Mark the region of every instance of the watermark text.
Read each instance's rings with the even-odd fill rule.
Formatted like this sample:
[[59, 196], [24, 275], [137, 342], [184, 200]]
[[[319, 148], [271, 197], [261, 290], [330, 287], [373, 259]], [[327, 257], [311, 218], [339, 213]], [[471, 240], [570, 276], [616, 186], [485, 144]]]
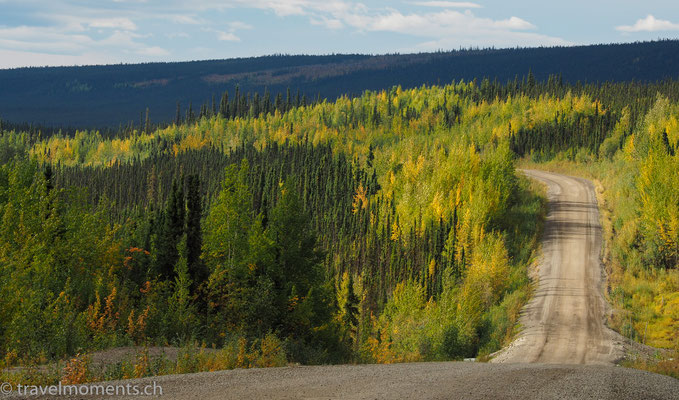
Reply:
[[154, 381], [152, 384], [114, 384], [98, 383], [75, 385], [67, 385], [61, 384], [44, 386], [19, 384], [15, 385], [6, 382], [0, 384], [0, 394], [5, 395], [10, 395], [14, 394], [27, 397], [42, 396], [115, 396], [163, 396], [163, 388]]

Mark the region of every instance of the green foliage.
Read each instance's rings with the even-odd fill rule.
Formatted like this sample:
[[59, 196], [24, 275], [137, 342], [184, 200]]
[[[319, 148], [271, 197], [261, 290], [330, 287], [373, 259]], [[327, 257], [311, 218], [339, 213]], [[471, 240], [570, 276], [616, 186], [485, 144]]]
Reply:
[[356, 293], [353, 275], [345, 271], [337, 295], [338, 317], [339, 321], [343, 329], [343, 341], [351, 347], [357, 343], [357, 336], [359, 324], [359, 312], [360, 300]]
[[179, 256], [177, 247], [181, 239], [184, 232], [185, 218], [185, 201], [182, 188], [180, 188], [175, 180], [172, 185], [172, 192], [164, 213], [162, 217], [164, 222], [162, 229], [159, 234], [158, 241], [158, 250], [156, 258], [156, 271], [164, 280], [171, 279], [174, 275], [174, 267], [178, 260]]
[[167, 324], [174, 327], [173, 331], [179, 336], [178, 343], [186, 343], [196, 338], [199, 325], [199, 320], [196, 315], [196, 306], [192, 303], [191, 290], [193, 283], [189, 271], [186, 253], [186, 242], [184, 239], [179, 246], [180, 257], [175, 267], [175, 278], [172, 287], [172, 293], [170, 299], [168, 314], [166, 318]]
[[88, 211], [81, 197], [76, 193], [63, 190], [50, 190], [42, 171], [33, 162], [15, 162], [3, 166], [3, 175], [7, 176], [6, 186], [2, 189], [4, 200], [1, 205], [3, 225], [0, 240], [1, 274], [0, 292], [2, 296], [2, 348], [28, 354], [45, 354], [52, 357], [73, 353], [86, 344], [87, 336], [82, 311], [95, 299], [96, 285], [92, 277], [101, 273], [106, 274], [119, 260], [117, 253], [120, 244], [114, 239], [114, 232], [106, 222], [106, 215], [103, 209], [94, 213]]
[[282, 183], [276, 205], [271, 209], [265, 227], [262, 216], [253, 217], [251, 193], [246, 181], [248, 165], [244, 160], [239, 171], [232, 167], [227, 170], [222, 189], [206, 220], [206, 238], [204, 247], [207, 264], [211, 271], [208, 287], [209, 293], [210, 311], [213, 315], [212, 335], [221, 336], [227, 332], [215, 332], [221, 327], [226, 327], [251, 337], [256, 337], [271, 332], [292, 340], [312, 340], [316, 330], [330, 321], [329, 295], [324, 285], [324, 275], [321, 269], [322, 254], [317, 250], [316, 235], [310, 229], [300, 201], [290, 185]]
[[202, 231], [201, 227], [202, 213], [202, 203], [200, 191], [200, 181], [197, 175], [189, 175], [187, 182], [187, 200], [186, 204], [187, 210], [186, 233], [186, 255], [187, 271], [190, 276], [192, 283], [192, 292], [196, 292], [199, 285], [207, 280], [208, 272], [204, 264], [200, 258], [202, 250]]
[[610, 291], [609, 298], [616, 310], [611, 317], [611, 325], [626, 337], [655, 347], [676, 348], [679, 325], [676, 294], [679, 289], [679, 205], [679, 177], [677, 173], [679, 159], [676, 152], [679, 135], [679, 105], [667, 97], [650, 93], [622, 107], [621, 116], [599, 150], [597, 159], [591, 154], [576, 164], [569, 164], [569, 168], [574, 168], [598, 179], [603, 187], [602, 203], [606, 236], [605, 258], [608, 270]]
[[[373, 360], [383, 362], [469, 356], [496, 348], [508, 340], [525, 297], [525, 268], [537, 236], [540, 202], [515, 175], [511, 133], [550, 123], [557, 114], [567, 121], [604, 112], [589, 96], [558, 92], [542, 98], [496, 85], [458, 82], [443, 87], [367, 92], [362, 96], [312, 104], [281, 97], [274, 112], [244, 111], [241, 102], [224, 101], [218, 116], [203, 111], [189, 122], [149, 132], [108, 139], [96, 133], [80, 132], [71, 137], [57, 135], [31, 143], [27, 153], [53, 169], [50, 180], [34, 189], [57, 193], [87, 189], [76, 201], [8, 206], [4, 242], [23, 239], [16, 210], [30, 210], [37, 216], [56, 204], [100, 225], [79, 236], [79, 228], [48, 217], [48, 231], [86, 239], [101, 252], [93, 255], [90, 272], [81, 275], [60, 268], [68, 265], [66, 245], [53, 254], [36, 247], [35, 255], [52, 254], [62, 276], [49, 276], [44, 282], [54, 296], [40, 300], [46, 290], [38, 287], [30, 302], [2, 305], [3, 318], [22, 306], [21, 315], [53, 305], [70, 316], [77, 333], [66, 337], [90, 339], [95, 345], [61, 345], [60, 354], [72, 354], [79, 346], [100, 348], [125, 344], [181, 344], [195, 340], [223, 348], [240, 336], [250, 343], [276, 334], [291, 359], [308, 363]], [[11, 198], [12, 179], [32, 182], [33, 174], [7, 171], [0, 175], [0, 199]], [[70, 287], [84, 293], [70, 310], [59, 297], [68, 277]], [[9, 341], [30, 333], [17, 328], [38, 320], [20, 321], [4, 336]], [[5, 271], [19, 273], [23, 260]], [[25, 339], [39, 349], [45, 341]]]
[[[631, 133], [611, 161], [602, 161], [595, 171], [606, 188], [605, 196], [614, 218], [610, 230], [612, 303], [622, 311], [614, 315], [612, 323], [623, 335], [650, 345], [674, 349], [679, 345], [676, 334], [679, 324], [676, 293], [679, 289], [679, 207], [679, 179], [676, 172], [679, 165], [679, 159], [675, 151], [679, 137], [679, 106], [663, 97], [658, 97], [643, 119], [630, 129]], [[607, 171], [616, 169], [616, 175]]]

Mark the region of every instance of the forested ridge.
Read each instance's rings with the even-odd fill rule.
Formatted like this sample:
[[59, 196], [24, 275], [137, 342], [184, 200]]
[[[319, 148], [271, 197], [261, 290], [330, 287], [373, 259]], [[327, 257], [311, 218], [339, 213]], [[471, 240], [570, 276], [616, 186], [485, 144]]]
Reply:
[[[629, 337], [639, 339], [642, 324], [650, 324], [655, 335], [648, 344], [676, 347], [677, 259], [679, 206], [676, 161], [679, 136], [678, 83], [672, 80], [649, 83], [568, 84], [555, 75], [541, 81], [531, 74], [508, 83], [459, 81], [446, 85], [364, 92], [361, 96], [324, 100], [245, 100], [227, 93], [195, 115], [179, 113], [174, 123], [164, 127], [128, 127], [111, 136], [92, 131], [48, 135], [36, 130], [24, 132], [4, 128], [0, 140], [0, 202], [3, 223], [0, 232], [0, 348], [7, 361], [18, 357], [50, 359], [123, 345], [198, 345], [230, 350], [230, 362], [206, 364], [207, 369], [229, 366], [279, 365], [286, 360], [308, 363], [439, 360], [488, 355], [511, 340], [521, 307], [531, 295], [527, 269], [534, 256], [544, 205], [537, 189], [514, 171], [518, 157], [538, 162], [561, 159], [600, 167], [617, 197], [631, 200], [615, 205], [614, 271], [609, 295], [623, 312], [614, 316], [613, 325]], [[257, 354], [247, 362], [247, 349]]]
[[276, 55], [261, 57], [170, 63], [70, 67], [24, 68], [0, 71], [0, 118], [15, 123], [26, 123], [66, 130], [70, 128], [116, 128], [120, 125], [143, 125], [147, 107], [153, 124], [171, 123], [174, 119], [176, 104], [180, 102], [183, 112], [191, 105], [197, 115], [202, 104], [210, 104], [213, 98], [227, 90], [233, 95], [238, 85], [243, 96], [263, 95], [268, 89], [273, 100], [280, 93], [284, 98], [288, 88], [299, 90], [310, 99], [325, 98], [333, 100], [343, 95], [358, 96], [365, 90], [384, 90], [396, 85], [406, 88], [445, 84], [453, 80], [496, 79], [503, 84], [532, 71], [541, 82], [551, 75], [561, 75], [567, 83], [624, 82], [654, 82], [664, 79], [678, 79], [679, 43], [676, 39], [650, 42], [563, 47], [494, 49], [464, 49], [434, 53], [378, 55]]

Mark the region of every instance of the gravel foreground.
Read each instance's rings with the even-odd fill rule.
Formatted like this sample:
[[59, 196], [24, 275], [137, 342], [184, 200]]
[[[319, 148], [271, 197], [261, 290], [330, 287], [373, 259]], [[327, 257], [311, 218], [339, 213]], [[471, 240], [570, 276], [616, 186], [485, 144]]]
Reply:
[[246, 369], [182, 375], [173, 375], [107, 383], [113, 385], [156, 385], [162, 388], [162, 396], [54, 397], [62, 399], [145, 398], [219, 400], [226, 399], [616, 399], [679, 399], [679, 380], [669, 377], [638, 370], [609, 366], [530, 364], [496, 364], [465, 362], [431, 362], [385, 365], [355, 365], [292, 367], [259, 369]]

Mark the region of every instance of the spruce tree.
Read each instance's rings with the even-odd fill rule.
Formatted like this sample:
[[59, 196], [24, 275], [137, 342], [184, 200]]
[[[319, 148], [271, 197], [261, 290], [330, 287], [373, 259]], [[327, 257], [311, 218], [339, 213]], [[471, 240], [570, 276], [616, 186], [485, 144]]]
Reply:
[[274, 104], [275, 110], [279, 111], [282, 115], [284, 112], [283, 108], [282, 110], [283, 105], [282, 94], [279, 92], [276, 97], [275, 99], [275, 103]]
[[346, 297], [344, 302], [343, 319], [342, 321], [345, 328], [347, 328], [350, 337], [348, 338], [351, 343], [355, 343], [358, 324], [358, 316], [360, 300], [356, 294], [354, 288], [354, 281], [352, 272], [348, 272], [348, 280], [346, 290]]
[[228, 119], [229, 117], [229, 100], [228, 91], [225, 91], [222, 96], [220, 103], [220, 107], [219, 111], [223, 118]]
[[262, 113], [266, 114], [271, 112], [271, 97], [268, 88], [265, 88], [264, 94], [263, 97], [263, 107]]
[[170, 279], [174, 276], [174, 267], [179, 258], [177, 246], [184, 232], [185, 207], [183, 191], [175, 179], [173, 182], [171, 195], [166, 207], [164, 224], [159, 236], [158, 253], [156, 261], [158, 274], [165, 280]]
[[236, 85], [234, 98], [232, 102], [231, 108], [230, 110], [231, 118], [236, 118], [240, 116], [239, 112], [241, 111], [239, 109], [241, 98], [239, 85]]
[[150, 124], [149, 112], [149, 108], [147, 106], [145, 114], [145, 126], [144, 130], [146, 134], [149, 134], [151, 129]]
[[201, 218], [202, 214], [202, 208], [200, 194], [200, 182], [197, 175], [189, 175], [187, 179], [187, 194], [186, 198], [187, 210], [186, 226], [187, 266], [192, 282], [192, 292], [195, 292], [198, 286], [207, 279], [207, 271], [200, 258], [202, 245]]

